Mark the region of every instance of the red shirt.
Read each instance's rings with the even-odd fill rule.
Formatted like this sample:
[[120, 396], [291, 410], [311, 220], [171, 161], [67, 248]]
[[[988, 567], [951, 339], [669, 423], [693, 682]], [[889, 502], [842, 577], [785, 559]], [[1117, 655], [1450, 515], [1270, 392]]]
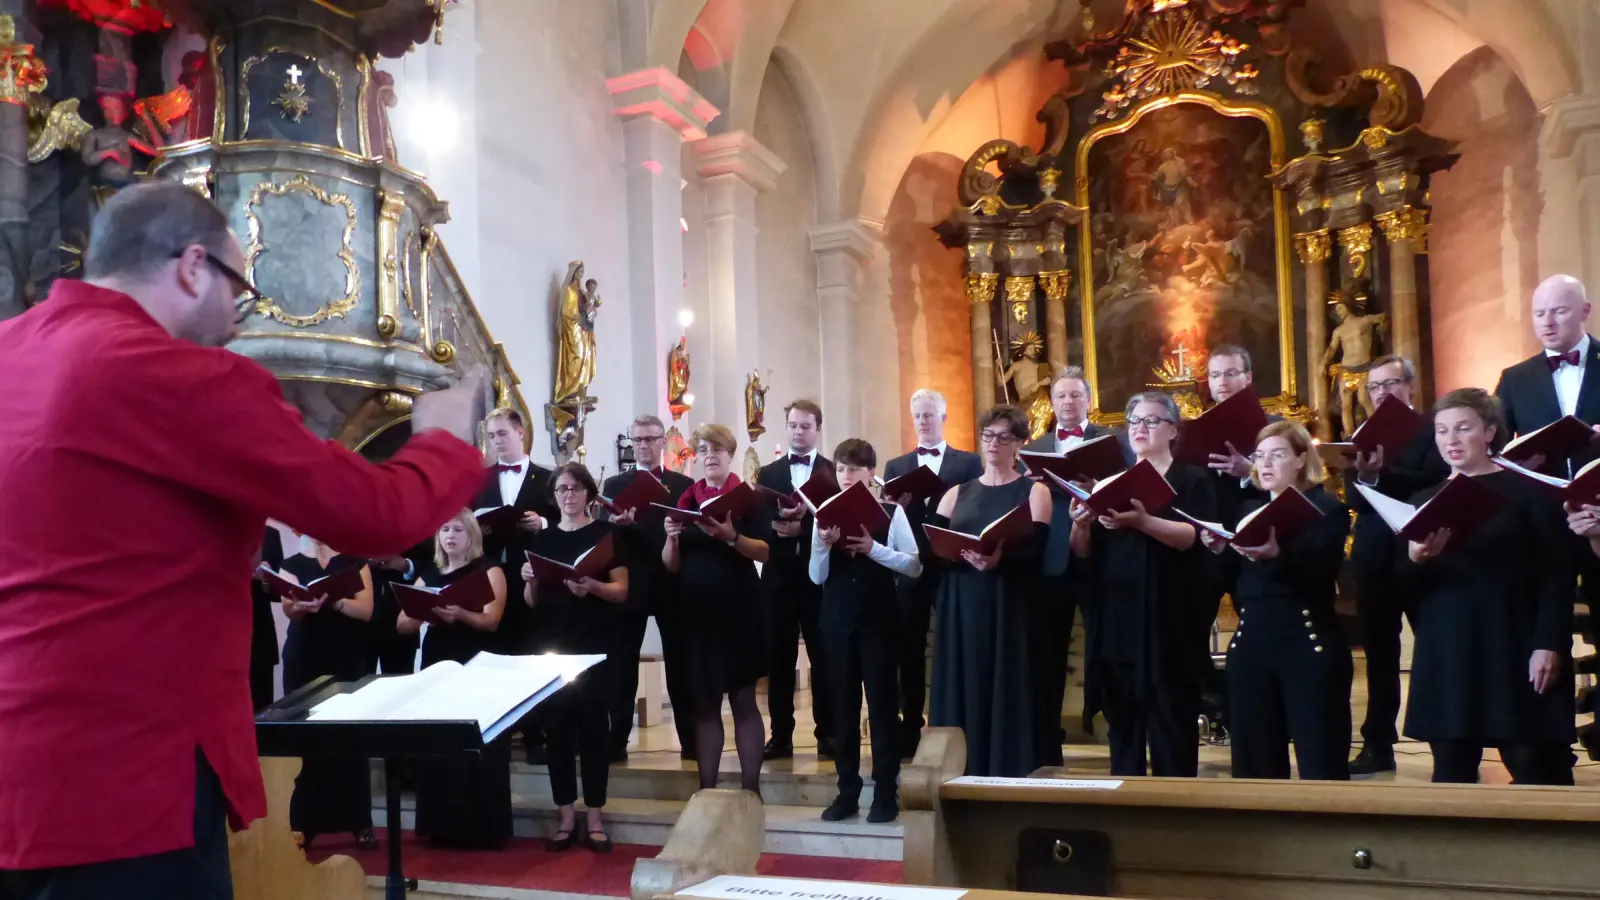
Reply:
[[483, 481], [480, 451], [441, 431], [423, 432], [384, 466], [310, 434], [268, 370], [243, 356], [174, 339], [125, 294], [60, 280], [45, 303], [0, 325], [0, 556], [0, 869], [33, 869], [128, 858], [192, 847], [196, 745], [219, 774], [235, 829], [265, 814], [248, 683], [251, 614], [249, 581], [265, 518], [275, 518], [346, 553], [390, 556], [426, 538], [471, 498]]

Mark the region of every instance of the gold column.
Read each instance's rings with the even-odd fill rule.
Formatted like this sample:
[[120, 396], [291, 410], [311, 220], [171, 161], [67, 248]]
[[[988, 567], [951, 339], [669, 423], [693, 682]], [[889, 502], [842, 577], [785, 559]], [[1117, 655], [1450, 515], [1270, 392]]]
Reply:
[[1068, 364], [1067, 345], [1068, 338], [1065, 301], [1070, 285], [1070, 270], [1040, 272], [1039, 281], [1046, 294], [1045, 321], [1047, 357], [1053, 369], [1058, 369]]
[[380, 202], [379, 221], [376, 235], [377, 253], [380, 275], [377, 281], [377, 301], [378, 309], [377, 332], [382, 339], [391, 340], [399, 334], [399, 225], [404, 206], [404, 196], [396, 192], [380, 189], [378, 193]]
[[999, 273], [969, 273], [966, 277], [966, 293], [971, 306], [971, 334], [973, 357], [973, 384], [975, 416], [994, 406], [996, 374], [992, 339], [991, 301], [998, 289]]
[[1295, 245], [1305, 273], [1306, 321], [1306, 346], [1309, 384], [1308, 399], [1314, 415], [1313, 435], [1323, 440], [1331, 440], [1328, 400], [1329, 383], [1325, 373], [1316, 370], [1328, 341], [1327, 326], [1328, 272], [1327, 261], [1331, 255], [1331, 238], [1327, 229], [1295, 235]]
[[1382, 229], [1389, 248], [1390, 270], [1389, 276], [1391, 297], [1390, 322], [1393, 338], [1394, 352], [1412, 361], [1420, 374], [1427, 369], [1421, 355], [1419, 301], [1416, 277], [1416, 254], [1423, 248], [1427, 227], [1427, 218], [1424, 211], [1407, 206], [1377, 216], [1376, 220]]

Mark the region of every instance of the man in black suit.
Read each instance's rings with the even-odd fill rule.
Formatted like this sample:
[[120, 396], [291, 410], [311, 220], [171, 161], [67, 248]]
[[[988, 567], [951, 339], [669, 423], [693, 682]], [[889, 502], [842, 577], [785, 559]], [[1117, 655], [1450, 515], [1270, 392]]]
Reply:
[[[1068, 652], [1078, 601], [1067, 574], [1070, 561], [1071, 504], [1069, 495], [1052, 488], [1054, 500], [1051, 524], [1041, 562], [1043, 578], [1037, 595], [1032, 634], [1036, 640], [1034, 657], [1042, 666], [1036, 674], [1040, 704], [1038, 733], [1043, 744], [1040, 757], [1043, 765], [1063, 765], [1062, 748], [1066, 736], [1060, 722], [1068, 675]], [[1024, 447], [1026, 451], [1061, 454], [1089, 440], [1114, 433], [1088, 420], [1092, 392], [1083, 368], [1069, 365], [1057, 371], [1051, 386], [1051, 401], [1056, 417], [1053, 429]], [[1125, 458], [1131, 452], [1124, 448]]]
[[[1218, 515], [1225, 524], [1236, 523], [1244, 503], [1260, 493], [1250, 482], [1252, 461], [1237, 448], [1230, 454], [1211, 454], [1208, 465], [1218, 476], [1217, 489]], [[1214, 402], [1219, 404], [1253, 384], [1252, 357], [1245, 348], [1230, 344], [1220, 344], [1210, 349], [1208, 360], [1208, 388]], [[1268, 415], [1268, 422], [1281, 420], [1282, 416]]]
[[[1357, 615], [1366, 664], [1367, 708], [1361, 731], [1364, 746], [1348, 766], [1352, 777], [1364, 777], [1395, 769], [1393, 748], [1398, 739], [1396, 722], [1400, 706], [1400, 669], [1402, 614], [1410, 615], [1406, 598], [1395, 578], [1395, 534], [1378, 515], [1360, 492], [1351, 487], [1346, 497], [1357, 514], [1352, 536], [1351, 569], [1357, 588]], [[1345, 470], [1346, 485], [1359, 482], [1397, 499], [1408, 500], [1412, 495], [1447, 478], [1450, 470], [1438, 451], [1430, 421], [1426, 421], [1395, 459], [1385, 460], [1380, 450], [1372, 454], [1357, 454], [1354, 466]], [[1391, 396], [1414, 407], [1415, 369], [1411, 360], [1394, 355], [1377, 358], [1368, 368], [1366, 388], [1375, 408]]]
[[[929, 501], [903, 496], [887, 498], [904, 508], [924, 566], [918, 578], [895, 577], [901, 620], [901, 651], [898, 663], [901, 733], [897, 743], [902, 759], [913, 756], [920, 740], [920, 733], [924, 723], [929, 628], [933, 604], [945, 563], [932, 552], [922, 526], [940, 498]], [[944, 397], [936, 391], [921, 388], [911, 396], [910, 412], [919, 443], [916, 449], [889, 461], [883, 472], [886, 481], [912, 473], [919, 465], [931, 468], [948, 489], [982, 475], [982, 460], [974, 453], [949, 447], [943, 438], [948, 406]]]
[[[612, 757], [615, 762], [626, 761], [638, 686], [639, 656], [650, 616], [655, 616], [661, 635], [667, 689], [683, 759], [694, 760], [693, 726], [687, 713], [688, 701], [681, 684], [682, 653], [675, 613], [674, 582], [662, 563], [662, 549], [665, 542], [664, 519], [645, 510], [629, 510], [609, 518], [617, 528], [622, 557], [629, 570], [629, 598], [617, 611], [619, 620], [618, 645], [610, 665], [614, 691], [610, 711]], [[665, 425], [657, 416], [646, 414], [638, 416], [628, 427], [636, 468], [607, 479], [602, 488], [603, 497], [616, 498], [644, 472], [649, 472], [666, 487], [672, 505], [691, 488], [694, 480], [677, 472], [665, 470], [662, 461], [665, 442]]]
[[[766, 760], [793, 757], [795, 671], [798, 657], [798, 641], [803, 635], [811, 668], [811, 693], [819, 758], [832, 758], [830, 705], [827, 697], [823, 645], [818, 625], [821, 591], [808, 577], [813, 520], [803, 505], [791, 512], [781, 512], [775, 503], [769, 505], [765, 536], [769, 546], [769, 560], [762, 566], [761, 581], [769, 628], [769, 672], [768, 695], [771, 735], [763, 753]], [[823, 415], [820, 406], [810, 400], [800, 398], [785, 408], [785, 426], [790, 452], [759, 470], [758, 484], [784, 495], [798, 490], [816, 471], [833, 477], [834, 464], [816, 452]]]

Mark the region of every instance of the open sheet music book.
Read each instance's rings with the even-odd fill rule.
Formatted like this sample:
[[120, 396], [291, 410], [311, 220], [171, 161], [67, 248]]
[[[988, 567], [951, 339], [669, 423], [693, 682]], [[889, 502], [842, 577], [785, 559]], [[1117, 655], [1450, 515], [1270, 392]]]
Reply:
[[1447, 479], [1443, 488], [1419, 507], [1384, 495], [1358, 481], [1355, 486], [1372, 508], [1400, 538], [1420, 542], [1441, 528], [1450, 528], [1454, 540], [1459, 540], [1474, 531], [1506, 505], [1507, 501], [1504, 495], [1468, 476], [1454, 475]]
[[407, 722], [476, 721], [486, 741], [493, 739], [495, 725], [555, 682], [567, 683], [605, 659], [604, 655], [554, 655], [510, 656], [481, 652], [465, 665], [452, 661], [438, 662], [415, 674], [376, 678], [354, 692], [333, 695], [310, 710], [309, 718], [315, 721], [352, 722], [392, 721]]
[[1275, 532], [1276, 541], [1282, 546], [1319, 521], [1324, 514], [1297, 489], [1290, 487], [1275, 498], [1240, 519], [1232, 532], [1219, 523], [1202, 520], [1174, 507], [1174, 511], [1188, 521], [1226, 541], [1248, 548], [1263, 546]]

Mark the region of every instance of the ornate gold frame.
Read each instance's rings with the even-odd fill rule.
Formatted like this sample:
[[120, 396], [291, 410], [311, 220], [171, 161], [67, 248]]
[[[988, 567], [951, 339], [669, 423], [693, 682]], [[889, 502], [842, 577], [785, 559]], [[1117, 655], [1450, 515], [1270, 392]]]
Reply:
[[[1078, 142], [1075, 158], [1076, 170], [1075, 189], [1077, 205], [1087, 209], [1089, 202], [1088, 151], [1101, 139], [1127, 132], [1146, 115], [1179, 104], [1199, 104], [1231, 118], [1248, 117], [1262, 121], [1269, 134], [1271, 171], [1282, 167], [1286, 154], [1283, 126], [1275, 110], [1262, 103], [1245, 100], [1229, 100], [1205, 91], [1188, 91], [1147, 100], [1122, 118], [1090, 129]], [[1298, 405], [1291, 237], [1287, 195], [1281, 187], [1273, 186], [1273, 213], [1277, 282], [1282, 394], [1263, 403], [1271, 412], [1287, 412]], [[1092, 258], [1094, 238], [1087, 224], [1079, 228], [1079, 281], [1082, 286], [1081, 324], [1083, 339], [1083, 366], [1093, 388], [1092, 407], [1097, 422], [1121, 424], [1123, 413], [1100, 413]]]
[[242, 94], [241, 124], [238, 135], [242, 141], [249, 132], [251, 116], [251, 106], [249, 80], [252, 69], [274, 54], [294, 56], [315, 64], [318, 70], [335, 85], [337, 110], [335, 114], [336, 140], [339, 149], [349, 152], [345, 145], [343, 128], [344, 98], [342, 77], [323, 60], [285, 47], [272, 46], [263, 53], [249, 58], [241, 66], [240, 79], [245, 88]]
[[325, 206], [342, 208], [346, 214], [346, 225], [343, 232], [339, 257], [347, 268], [346, 294], [343, 298], [330, 300], [310, 316], [291, 315], [283, 310], [276, 300], [265, 298], [257, 303], [257, 313], [274, 319], [292, 327], [310, 327], [331, 318], [342, 318], [359, 305], [361, 282], [353, 241], [358, 219], [354, 201], [347, 195], [327, 191], [315, 185], [305, 175], [298, 175], [289, 181], [280, 183], [264, 181], [257, 184], [245, 206], [248, 229], [245, 276], [252, 283], [256, 283], [255, 269], [258, 258], [265, 251], [261, 235], [262, 227], [258, 209], [266, 197], [298, 192], [307, 194]]

